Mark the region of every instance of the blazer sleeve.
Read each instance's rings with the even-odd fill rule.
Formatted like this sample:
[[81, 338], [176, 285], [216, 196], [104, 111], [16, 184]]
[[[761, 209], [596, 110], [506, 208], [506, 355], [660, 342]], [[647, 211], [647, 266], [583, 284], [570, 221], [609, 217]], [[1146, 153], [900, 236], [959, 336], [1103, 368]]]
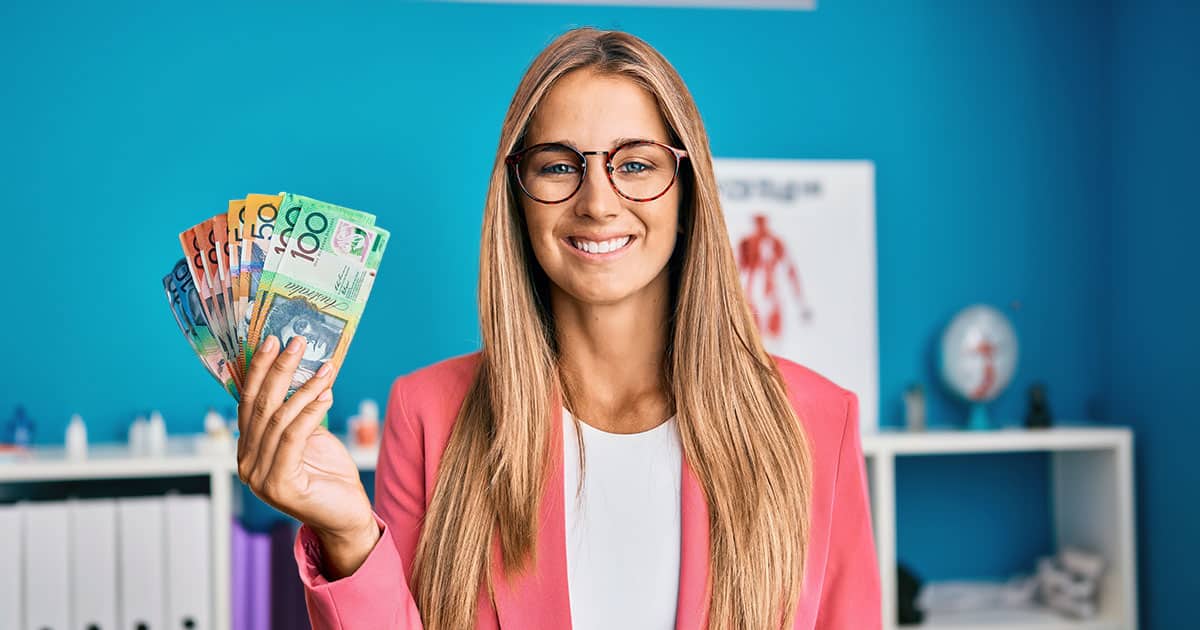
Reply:
[[880, 576], [873, 538], [864, 460], [861, 444], [857, 395], [847, 391], [846, 416], [839, 453], [833, 501], [829, 553], [815, 628], [826, 630], [875, 630], [882, 626]]
[[376, 472], [375, 517], [382, 531], [379, 541], [361, 566], [352, 575], [330, 582], [321, 573], [322, 562], [320, 543], [314, 532], [306, 525], [301, 525], [294, 548], [313, 630], [349, 630], [385, 628], [403, 630], [422, 630], [421, 618], [409, 586], [415, 549], [425, 508], [424, 459], [422, 443], [405, 407], [403, 391], [404, 378], [399, 378], [393, 385], [389, 397]]

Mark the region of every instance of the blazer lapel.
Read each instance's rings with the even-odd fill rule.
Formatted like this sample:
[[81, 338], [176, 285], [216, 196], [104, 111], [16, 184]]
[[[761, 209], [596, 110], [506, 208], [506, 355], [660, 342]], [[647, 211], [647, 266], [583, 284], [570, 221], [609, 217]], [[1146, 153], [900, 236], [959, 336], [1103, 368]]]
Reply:
[[681, 487], [681, 540], [679, 589], [676, 618], [676, 630], [695, 630], [707, 627], [708, 603], [710, 598], [709, 589], [709, 514], [703, 490], [691, 467], [684, 457], [682, 466]]
[[551, 414], [558, 421], [551, 424], [551, 459], [547, 482], [541, 502], [539, 516], [536, 563], [520, 575], [505, 579], [498, 531], [493, 533], [492, 554], [492, 575], [495, 588], [495, 606], [501, 629], [542, 628], [571, 630], [571, 622], [566, 559], [564, 488], [561, 415]]

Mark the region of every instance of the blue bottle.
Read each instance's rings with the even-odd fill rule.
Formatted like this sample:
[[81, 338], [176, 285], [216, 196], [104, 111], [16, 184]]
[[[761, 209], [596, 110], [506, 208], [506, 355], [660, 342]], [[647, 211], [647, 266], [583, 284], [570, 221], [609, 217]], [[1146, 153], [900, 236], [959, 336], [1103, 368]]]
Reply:
[[17, 446], [27, 448], [31, 446], [33, 441], [35, 428], [32, 420], [26, 412], [23, 406], [17, 406], [15, 412], [6, 429], [5, 434], [6, 439], [11, 443]]

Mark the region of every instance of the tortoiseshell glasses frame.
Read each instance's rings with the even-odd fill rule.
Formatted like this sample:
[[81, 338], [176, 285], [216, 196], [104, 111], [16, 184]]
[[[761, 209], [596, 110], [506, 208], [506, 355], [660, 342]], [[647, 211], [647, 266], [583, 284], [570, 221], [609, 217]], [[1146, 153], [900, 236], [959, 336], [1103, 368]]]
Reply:
[[[689, 157], [687, 151], [656, 141], [639, 139], [625, 142], [609, 150], [583, 151], [562, 143], [541, 143], [519, 150], [508, 155], [505, 160], [523, 193], [531, 199], [540, 203], [549, 204], [563, 203], [573, 197], [581, 188], [587, 172], [587, 155], [604, 155], [607, 178], [614, 191], [623, 198], [640, 203], [654, 201], [667, 193], [678, 178], [680, 163]], [[670, 179], [661, 191], [649, 197], [635, 197], [627, 194], [620, 189], [613, 177], [614, 168], [611, 156], [637, 145], [653, 145], [664, 149], [673, 156], [674, 165]], [[580, 170], [575, 187], [566, 196], [556, 200], [540, 198], [530, 191], [522, 179], [519, 166], [522, 159], [533, 152], [545, 151], [549, 149], [562, 149], [577, 156]]]

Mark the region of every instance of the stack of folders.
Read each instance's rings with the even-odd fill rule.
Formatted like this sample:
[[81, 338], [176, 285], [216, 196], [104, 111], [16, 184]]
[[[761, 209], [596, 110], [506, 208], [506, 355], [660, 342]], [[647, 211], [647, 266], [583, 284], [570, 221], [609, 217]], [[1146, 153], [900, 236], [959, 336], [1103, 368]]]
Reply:
[[304, 598], [304, 588], [300, 580], [293, 551], [298, 524], [291, 520], [276, 521], [267, 529], [261, 526], [248, 528], [235, 518], [232, 524], [231, 539], [232, 564], [231, 569], [231, 630], [270, 630], [276, 628], [292, 630], [306, 630], [311, 628]]
[[210, 498], [204, 495], [171, 494], [165, 496], [68, 500], [0, 505], [0, 628], [39, 630], [97, 629], [148, 630], [211, 627]]

